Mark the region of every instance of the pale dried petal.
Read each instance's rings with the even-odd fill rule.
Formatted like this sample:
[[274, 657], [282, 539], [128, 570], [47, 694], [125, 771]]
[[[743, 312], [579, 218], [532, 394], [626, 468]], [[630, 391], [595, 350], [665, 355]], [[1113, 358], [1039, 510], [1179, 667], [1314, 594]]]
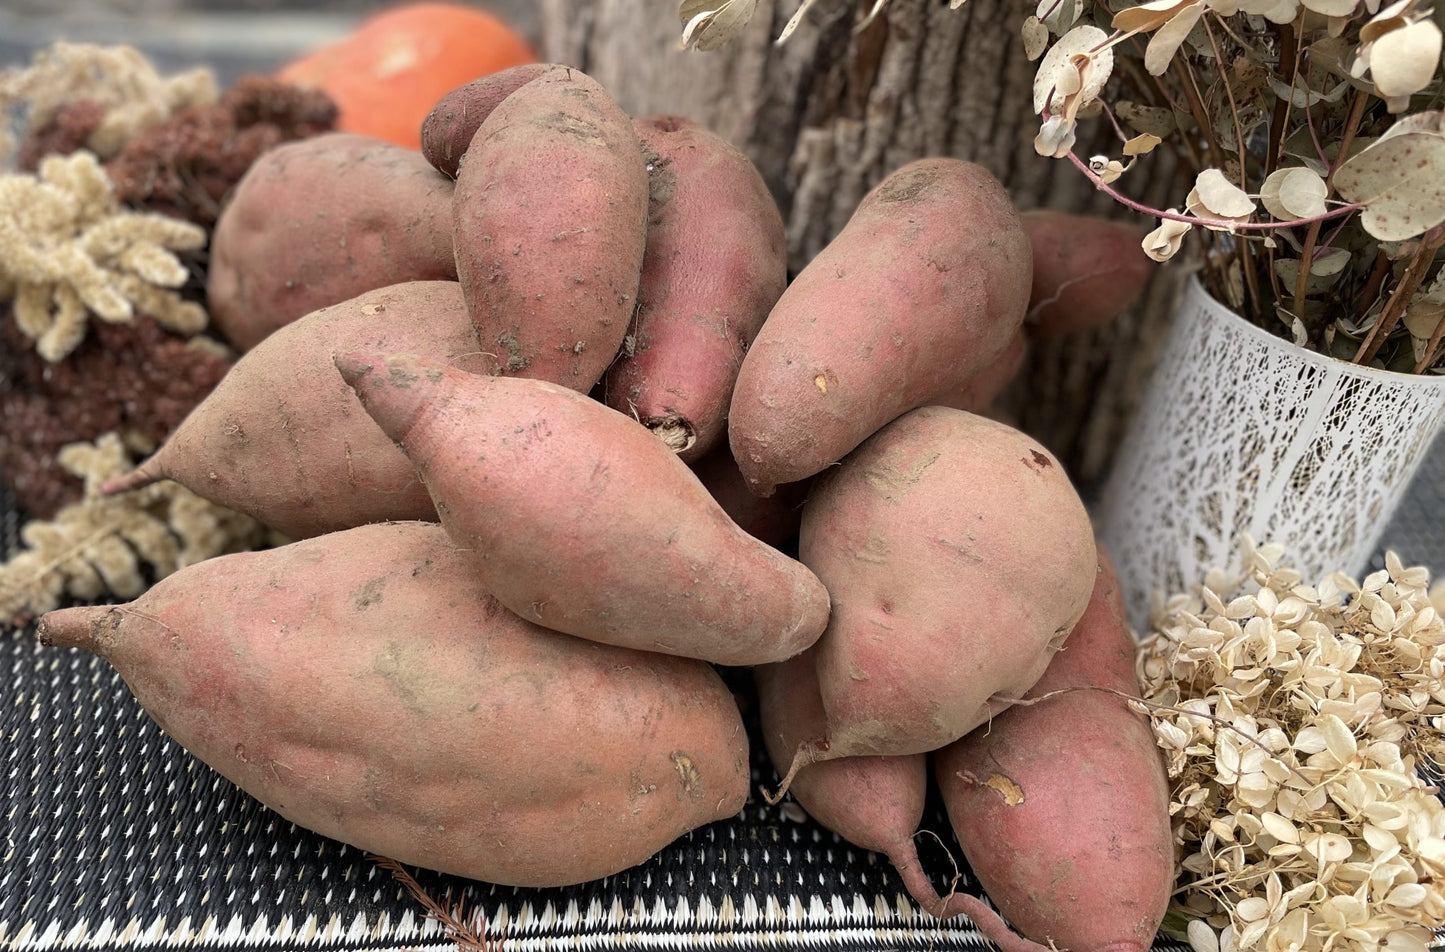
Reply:
[[1154, 76], [1163, 75], [1179, 48], [1202, 16], [1205, 9], [1202, 3], [1194, 2], [1184, 7], [1152, 36], [1146, 48], [1144, 63], [1147, 71]]
[[1048, 28], [1035, 16], [1031, 16], [1025, 19], [1021, 30], [1024, 47], [1028, 60], [1033, 61], [1041, 57], [1047, 48], [1050, 35]]
[[1442, 47], [1442, 30], [1433, 20], [1423, 19], [1388, 33], [1374, 41], [1370, 57], [1370, 71], [1373, 80], [1382, 97], [1408, 96], [1425, 88], [1430, 82], [1440, 63]]
[[1160, 262], [1166, 261], [1180, 250], [1185, 235], [1189, 232], [1191, 227], [1189, 223], [1173, 219], [1163, 219], [1157, 228], [1146, 235], [1142, 243], [1143, 250], [1153, 260]]
[[1047, 110], [1052, 113], [1062, 110], [1064, 97], [1057, 94], [1058, 79], [1061, 74], [1073, 73], [1077, 77], [1078, 70], [1071, 60], [1076, 55], [1089, 56], [1095, 64], [1087, 86], [1079, 90], [1078, 95], [1086, 102], [1097, 97], [1112, 70], [1113, 54], [1111, 49], [1102, 49], [1095, 53], [1091, 51], [1107, 41], [1107, 35], [1099, 28], [1087, 24], [1073, 28], [1054, 44], [1040, 62], [1033, 86], [1033, 107], [1035, 114], [1041, 115]]

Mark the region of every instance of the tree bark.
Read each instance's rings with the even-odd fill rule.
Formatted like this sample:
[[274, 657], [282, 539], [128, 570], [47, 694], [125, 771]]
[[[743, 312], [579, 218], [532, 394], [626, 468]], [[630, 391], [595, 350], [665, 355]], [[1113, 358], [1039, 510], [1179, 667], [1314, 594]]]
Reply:
[[[793, 0], [760, 0], [745, 33], [718, 51], [681, 51], [675, 0], [539, 0], [543, 55], [578, 66], [602, 83], [630, 114], [675, 113], [708, 125], [749, 154], [777, 198], [787, 224], [791, 268], [796, 272], [841, 229], [862, 196], [890, 171], [920, 156], [949, 155], [979, 163], [999, 177], [1021, 209], [1044, 206], [1068, 211], [1117, 214], [1118, 210], [1067, 162], [1038, 157], [1031, 144], [1038, 124], [1031, 107], [1035, 65], [1026, 59], [1017, 29], [1026, 13], [1017, 0], [971, 0], [956, 11], [940, 0], [893, 0], [868, 27], [857, 29], [872, 0], [820, 0], [784, 46], [772, 42], [797, 7]], [[1019, 424], [1050, 447], [1085, 487], [1104, 474], [1155, 358], [1178, 281], [1162, 272], [1138, 305], [1104, 330], [1036, 346], [1009, 401]], [[1153, 180], [1129, 182], [1138, 197], [1167, 204], [1171, 171], [1162, 159], [1151, 161]]]

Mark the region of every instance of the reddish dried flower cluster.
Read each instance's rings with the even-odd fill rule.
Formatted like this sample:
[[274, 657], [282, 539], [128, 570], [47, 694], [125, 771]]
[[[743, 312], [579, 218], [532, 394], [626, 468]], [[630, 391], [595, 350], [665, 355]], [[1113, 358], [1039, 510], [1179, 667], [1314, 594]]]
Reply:
[[167, 121], [137, 134], [106, 167], [121, 202], [191, 221], [208, 228], [214, 225], [230, 191], [261, 153], [284, 142], [332, 130], [338, 113], [335, 104], [322, 93], [256, 76], [241, 78], [214, 106], [183, 110]]
[[[183, 109], [168, 120], [139, 133], [106, 167], [120, 202], [212, 227], [232, 187], [261, 153], [284, 142], [332, 130], [338, 109], [325, 94], [258, 76], [243, 77], [212, 106]], [[104, 112], [92, 102], [81, 101], [59, 110], [48, 122], [30, 132], [19, 153], [20, 167], [32, 171], [44, 156], [57, 151], [65, 155], [82, 147], [101, 120]]]
[[42, 126], [31, 130], [19, 147], [16, 161], [20, 170], [32, 173], [38, 169], [41, 159], [52, 153], [67, 155], [84, 147], [89, 138], [104, 118], [104, 108], [96, 103], [86, 99], [61, 109]]
[[0, 476], [19, 506], [34, 516], [49, 518], [63, 505], [79, 498], [83, 484], [60, 467], [55, 456], [62, 446], [79, 440], [92, 441], [106, 432], [135, 433], [158, 444], [219, 381], [231, 363], [211, 353], [188, 345], [187, 340], [162, 329], [153, 319], [139, 315], [132, 323], [118, 325], [95, 321], [83, 344], [63, 361], [52, 364], [41, 358], [17, 328], [7, 308], [0, 310]]

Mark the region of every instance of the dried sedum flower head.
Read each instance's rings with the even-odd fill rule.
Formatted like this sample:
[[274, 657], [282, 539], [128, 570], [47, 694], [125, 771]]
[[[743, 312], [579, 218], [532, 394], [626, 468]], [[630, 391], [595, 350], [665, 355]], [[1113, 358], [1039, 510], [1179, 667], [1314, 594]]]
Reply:
[[1273, 952], [1363, 952], [1384, 947], [1395, 952], [1427, 952], [1434, 930], [1445, 924], [1445, 808], [1418, 768], [1445, 758], [1445, 622], [1430, 599], [1428, 571], [1404, 567], [1392, 552], [1385, 568], [1358, 583], [1336, 572], [1309, 586], [1297, 572], [1280, 565], [1280, 549], [1244, 540], [1245, 578], [1224, 585], [1217, 577], [1191, 595], [1175, 595], [1156, 616], [1137, 660], [1145, 701], [1170, 768], [1174, 833], [1183, 858], [1175, 912], [1188, 919], [1187, 936], [1196, 952], [1267, 949]]
[[83, 501], [64, 507], [52, 522], [32, 521], [23, 526], [22, 538], [27, 548], [0, 566], [0, 620], [37, 615], [55, 608], [65, 597], [89, 600], [109, 595], [130, 599], [144, 592], [150, 578], [160, 578], [190, 564], [225, 553], [255, 548], [268, 541], [268, 532], [254, 520], [206, 501], [178, 484], [163, 482], [129, 493], [106, 497], [99, 492], [101, 484], [132, 469], [134, 465], [119, 435], [107, 434], [93, 444], [75, 443], [61, 451], [61, 464], [87, 483]]
[[172, 252], [203, 248], [207, 238], [203, 228], [168, 217], [125, 210], [115, 198], [108, 178], [93, 154], [82, 151], [69, 156], [48, 156], [35, 176], [20, 174], [0, 176], [0, 297], [13, 297], [16, 321], [43, 357], [52, 362], [62, 359], [82, 341], [90, 311], [110, 322], [128, 322], [138, 310], [154, 317], [162, 326], [185, 335], [203, 330], [208, 318], [200, 304], [183, 300], [173, 289], [185, 283], [189, 273]]
[[134, 47], [58, 42], [36, 53], [29, 68], [0, 71], [0, 160], [15, 148], [7, 127], [15, 113], [24, 110], [26, 123], [31, 129], [45, 125], [63, 106], [82, 101], [95, 102], [103, 111], [103, 117], [86, 142], [89, 150], [102, 158], [110, 158], [141, 129], [164, 120], [183, 108], [214, 103], [218, 94], [214, 73], [201, 68], [169, 77], [160, 76], [149, 61]]

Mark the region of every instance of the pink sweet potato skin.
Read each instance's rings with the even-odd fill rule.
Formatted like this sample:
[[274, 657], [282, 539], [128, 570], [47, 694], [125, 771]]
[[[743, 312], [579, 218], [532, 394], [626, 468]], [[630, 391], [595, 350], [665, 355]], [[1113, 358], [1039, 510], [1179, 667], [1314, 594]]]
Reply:
[[688, 829], [737, 813], [746, 798], [749, 779], [746, 736], [735, 703], [719, 677], [704, 663], [589, 643], [531, 625], [506, 611], [480, 587], [470, 566], [435, 524], [399, 523], [368, 526], [274, 549], [207, 560], [175, 573], [129, 605], [71, 609], [45, 616], [38, 636], [51, 644], [89, 647], [115, 666], [159, 725], [197, 756], [283, 816], [307, 828], [400, 861], [495, 883], [526, 886], [558, 886], [598, 878], [640, 863]]
[[701, 459], [691, 464], [691, 468], [713, 498], [730, 518], [749, 534], [775, 548], [783, 549], [796, 540], [802, 517], [802, 508], [810, 481], [805, 480], [783, 486], [771, 496], [761, 497], [751, 492], [727, 445], [721, 445]]
[[979, 370], [960, 387], [950, 393], [941, 395], [934, 404], [987, 415], [998, 397], [1007, 389], [1023, 366], [1028, 354], [1028, 338], [1021, 329], [1015, 335], [1003, 352], [992, 362]]
[[1021, 215], [1033, 252], [1033, 281], [1028, 318], [1025, 326], [1031, 338], [1042, 340], [1091, 331], [1110, 322], [1136, 300], [1157, 267], [1141, 250], [1142, 229], [1131, 223], [1046, 210], [1032, 210]]
[[734, 383], [746, 352], [786, 284], [786, 244], [782, 217], [759, 172], [746, 156], [718, 135], [694, 123], [669, 115], [632, 121], [648, 157], [650, 196], [647, 242], [636, 313], [624, 348], [604, 378], [607, 405], [636, 417], [690, 462], [700, 458], [722, 441]]
[[[975, 874], [1004, 917], [1033, 941], [1063, 949], [1138, 952], [1149, 949], [1167, 906], [1175, 875], [1167, 775], [1147, 718], [1130, 710], [1121, 696], [1084, 689], [1000, 712], [989, 724], [935, 754], [936, 772], [953, 828]], [[1088, 610], [1028, 696], [1037, 698], [1053, 691], [1096, 686], [1136, 697], [1135, 650], [1113, 569], [1103, 559]]]
[[367, 347], [411, 351], [466, 369], [480, 369], [479, 348], [456, 281], [412, 282], [379, 289], [312, 313], [276, 331], [238, 361], [210, 394], [185, 419], [158, 452], [109, 491], [119, 491], [161, 478], [171, 478], [210, 500], [248, 514], [295, 540], [381, 520], [437, 519], [431, 499], [407, 457], [368, 416], [352, 391], [336, 373], [332, 354]]
[[258, 159], [238, 185], [213, 234], [207, 292], [208, 305], [218, 331], [239, 350], [248, 350], [276, 329], [323, 306], [339, 303], [366, 291], [406, 281], [457, 278], [449, 223], [453, 185], [417, 152], [365, 136], [333, 133], [279, 146]]
[[489, 355], [488, 373], [544, 379], [588, 394], [621, 348], [635, 306], [644, 252], [649, 190], [642, 150], [630, 121], [601, 86], [575, 69], [551, 70], [520, 87], [493, 109], [474, 135], [457, 176], [452, 212], [457, 271], [480, 340]]
[[956, 390], [1006, 348], [1024, 318], [1031, 280], [1031, 249], [1018, 215], [1002, 185], [982, 167], [956, 159], [932, 158], [912, 162], [890, 175], [864, 198], [843, 230], [787, 287], [743, 361], [730, 407], [728, 433], [733, 452], [749, 482], [759, 492], [821, 472], [899, 414]]
[[[887, 855], [913, 897], [932, 912], [939, 898], [922, 870], [913, 836], [921, 822], [927, 789], [927, 760], [924, 754], [897, 757], [850, 757], [806, 765], [794, 775], [789, 790], [805, 811], [819, 823], [855, 845]], [[826, 726], [811, 650], [789, 660], [754, 668], [763, 738], [770, 757], [779, 774], [786, 774], [800, 745], [823, 736]]]
[[820, 691], [828, 722], [828, 750], [815, 752], [813, 760], [867, 754], [894, 755], [928, 752], [960, 738], [999, 708], [994, 695], [1019, 696], [1044, 672], [1050, 653], [1083, 614], [1093, 585], [1097, 560], [1092, 528], [1085, 507], [1058, 462], [1025, 433], [973, 414], [941, 406], [912, 410], [885, 427], [817, 481], [804, 506], [798, 557], [820, 577], [834, 598], [830, 622], [815, 651]]
[[733, 665], [754, 664], [791, 657], [814, 642], [827, 622], [828, 592], [805, 566], [754, 538], [730, 520], [687, 466], [637, 422], [573, 390], [539, 380], [468, 374], [412, 358], [371, 355], [339, 355], [337, 365], [370, 414], [407, 453], [430, 491], [444, 527], [471, 555], [484, 584], [502, 603], [535, 623], [584, 638]]
[[424, 120], [420, 132], [421, 151], [434, 168], [451, 178], [455, 178], [476, 130], [499, 103], [518, 88], [549, 71], [568, 68], [557, 64], [529, 63], [479, 77], [451, 91], [436, 104]]

